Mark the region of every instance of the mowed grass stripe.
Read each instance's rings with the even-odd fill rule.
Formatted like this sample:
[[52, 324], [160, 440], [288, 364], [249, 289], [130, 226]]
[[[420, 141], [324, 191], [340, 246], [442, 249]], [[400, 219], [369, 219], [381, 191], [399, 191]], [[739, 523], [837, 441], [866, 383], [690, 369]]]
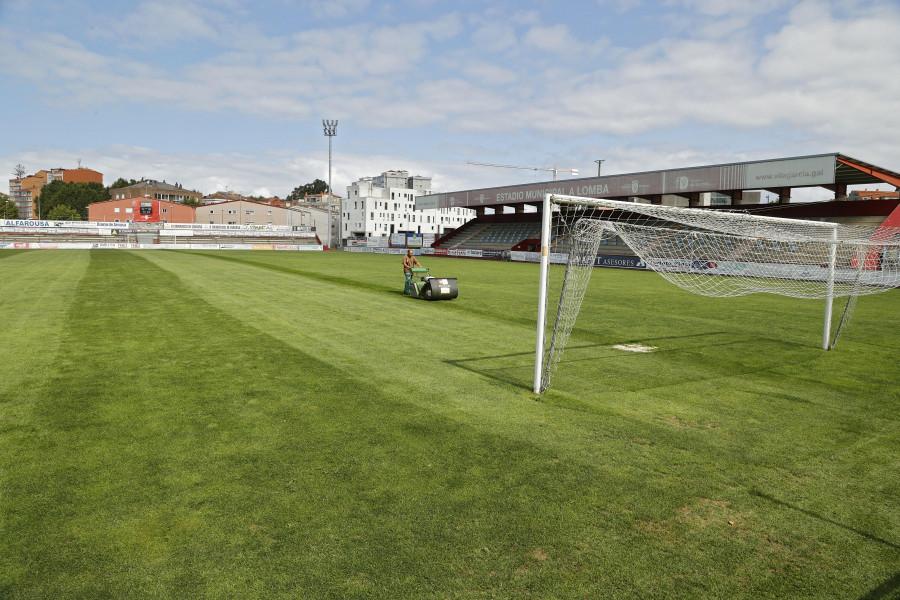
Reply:
[[[4, 523], [13, 523], [0, 594], [14, 597], [542, 597], [856, 597], [890, 586], [898, 520], [888, 494], [897, 487], [896, 433], [887, 420], [898, 403], [892, 387], [864, 384], [885, 398], [876, 412], [862, 393], [837, 400], [867, 368], [889, 382], [881, 362], [897, 344], [882, 334], [883, 348], [859, 360], [850, 355], [840, 377], [834, 364], [792, 344], [776, 344], [759, 323], [732, 344], [723, 339], [705, 351], [688, 334], [714, 330], [714, 316], [684, 317], [666, 332], [660, 312], [683, 300], [633, 273], [611, 272], [602, 291], [618, 290], [610, 303], [626, 331], [672, 339], [694, 355], [687, 361], [674, 346], [638, 367], [601, 360], [610, 351], [588, 339], [578, 358], [591, 367], [539, 403], [529, 393], [533, 328], [514, 322], [535, 309], [531, 294], [515, 293], [532, 269], [471, 261], [435, 261], [435, 274], [463, 274], [460, 302], [428, 303], [402, 298], [396, 257], [361, 258], [347, 254], [253, 253], [244, 261], [222, 261], [184, 252], [96, 252], [65, 331], [63, 347], [74, 359], [44, 391], [30, 426], [48, 439], [31, 444], [23, 434], [23, 462], [9, 467], [15, 498], [4, 498]], [[724, 371], [686, 380], [677, 374], [694, 360], [745, 365], [731, 377]], [[131, 385], [91, 383], [113, 365], [134, 376]], [[609, 314], [584, 320], [584, 330], [610, 339]], [[657, 378], [655, 385], [609, 385], [619, 377], [640, 378], [643, 371]], [[649, 294], [659, 306], [636, 318], [627, 310]], [[104, 333], [114, 323], [125, 324], [130, 340]], [[87, 308], [99, 305], [114, 310], [98, 322]], [[791, 378], [820, 382], [807, 394]], [[158, 378], [143, 371], [147, 358], [158, 363]], [[342, 282], [299, 273], [341, 273]], [[741, 330], [723, 314], [719, 331]], [[479, 312], [468, 316], [464, 302], [479, 305]], [[261, 268], [246, 262], [267, 262], [281, 269]]]
[[[0, 363], [0, 395], [10, 386], [15, 386], [27, 378], [41, 378], [43, 370], [52, 366], [56, 354], [60, 331], [70, 304], [75, 297], [77, 286], [88, 264], [86, 253], [0, 250], [0, 257], [4, 268], [0, 296], [0, 328], [4, 358]], [[32, 344], [32, 340], [40, 340], [41, 344]]]
[[[514, 409], [502, 402], [503, 392], [484, 387], [481, 380], [460, 378], [453, 370], [440, 369], [440, 385], [433, 382], [431, 367], [420, 368], [434, 359], [464, 349], [477, 349], [481, 357], [511, 346], [531, 332], [517, 331], [510, 337], [491, 335], [504, 325], [478, 323], [478, 318], [455, 321], [449, 334], [439, 335], [444, 325], [439, 312], [446, 303], [409, 302], [404, 298], [353, 290], [343, 285], [344, 294], [332, 288], [319, 288], [303, 277], [296, 290], [291, 287], [299, 278], [277, 279], [266, 284], [266, 276], [248, 273], [245, 294], [271, 297], [274, 304], [284, 302], [283, 292], [296, 293], [297, 303], [303, 306], [303, 313], [314, 315], [311, 321], [293, 330], [289, 325], [283, 326], [284, 335], [310, 336], [307, 340], [317, 352], [344, 351], [345, 355], [334, 354], [334, 360], [352, 361], [360, 355], [377, 355], [380, 359], [368, 367], [372, 378], [400, 379], [391, 369], [406, 351], [429, 384], [408, 383], [406, 389], [414, 387], [420, 391], [412, 397], [431, 399], [434, 410], [449, 410], [435, 404], [445, 400], [456, 419], [461, 413], [472, 419], [470, 426], [492, 428], [508, 436], [529, 432], [533, 443], [556, 444], [558, 453], [570, 459], [576, 456], [589, 462], [608, 460], [606, 444], [596, 448], [597, 436], [615, 445], [630, 434], [634, 435], [635, 417], [667, 429], [680, 429], [683, 438], [674, 443], [666, 433], [650, 430], [647, 439], [637, 433], [636, 438], [653, 440], [655, 467], [668, 456], [679, 455], [669, 444], [681, 449], [685, 443], [703, 456], [716, 457], [709, 464], [696, 460], [685, 479], [695, 482], [702, 481], [708, 494], [722, 484], [750, 503], [760, 498], [747, 496], [748, 483], [760, 476], [767, 480], [771, 474], [781, 483], [780, 472], [796, 469], [803, 473], [815, 473], [821, 460], [820, 453], [851, 445], [874, 432], [846, 428], [842, 415], [820, 414], [816, 407], [800, 419], [791, 402], [766, 403], [766, 395], [774, 386], [784, 391], [785, 387], [773, 381], [772, 370], [794, 366], [793, 375], [807, 373], [806, 361], [813, 364], [812, 376], [830, 376], [846, 357], [824, 353], [814, 347], [772, 339], [771, 326], [751, 324], [750, 331], [763, 330], [763, 337], [757, 338], [745, 334], [727, 342], [718, 337], [700, 353], [686, 358], [675, 352], [645, 357], [657, 362], [669, 355], [675, 363], [663, 360], [663, 382], [637, 393], [622, 394], [608, 388], [609, 378], [640, 382], [660, 370], [651, 364], [632, 372], [611, 368], [588, 368], [581, 376], [585, 384], [580, 388], [578, 378], [566, 379], [566, 385], [572, 384], [602, 416], [600, 420], [568, 419], [566, 415], [533, 412], [530, 405], [516, 403]], [[445, 343], [429, 349], [426, 344], [416, 344], [415, 336], [399, 349], [384, 340], [396, 340], [400, 337], [379, 315], [403, 322], [408, 310], [425, 316], [417, 336], [422, 340], [439, 339]], [[348, 255], [335, 255], [319, 268], [353, 271], [362, 263], [370, 274], [359, 272], [359, 277], [383, 277], [392, 274], [393, 257], [379, 257], [379, 261], [346, 258], [346, 266], [337, 261]], [[618, 304], [632, 302], [646, 292], [646, 288], [634, 289], [629, 298], [624, 278], [641, 274], [599, 271], [618, 284], [620, 295], [610, 304], [619, 309], [616, 314], [627, 328], [641, 321], [645, 315], [623, 318], [635, 313], [634, 309], [624, 310]], [[873, 510], [863, 505], [878, 492], [870, 489], [867, 496], [856, 496], [842, 515], [852, 522], [861, 518], [868, 523], [885, 516], [890, 523], [890, 509], [882, 503], [876, 503]], [[353, 321], [352, 325], [366, 333], [356, 344], [334, 343], [333, 329], [339, 331], [354, 311], [365, 315], [364, 322]], [[746, 314], [763, 314], [764, 310], [743, 298], [743, 309], [734, 311], [738, 321], [728, 321], [726, 312], [716, 325], [721, 329], [724, 321], [728, 335], [736, 335]], [[846, 406], [846, 390], [833, 390], [824, 382], [805, 397], [802, 390], [797, 390], [797, 398], [806, 403], [818, 403], [817, 391], [828, 390], [832, 399], [843, 398]], [[566, 423], [567, 443], [561, 445], [559, 438], [545, 433], [548, 416], [551, 424]], [[704, 363], [710, 365], [705, 374], [684, 384], [679, 383], [683, 371], [680, 362], [702, 375]], [[491, 299], [491, 291], [480, 287], [478, 279], [468, 282], [471, 296]], [[521, 297], [511, 295], [506, 298], [505, 310], [512, 313], [523, 310]], [[252, 261], [284, 261], [290, 265], [294, 257], [267, 253]], [[565, 392], [547, 397], [547, 403], [571, 407]], [[198, 269], [187, 278], [211, 286], [211, 278], [199, 276], [204, 266], [193, 265]], [[789, 311], [799, 308], [816, 309], [812, 304], [789, 301], [786, 307]], [[672, 297], [681, 294], [676, 290], [661, 298], [660, 306], [671, 305]], [[780, 317], [776, 306], [770, 306], [769, 324]], [[487, 278], [490, 284], [502, 289], [507, 280]], [[474, 334], [476, 343], [466, 343], [466, 336], [454, 337], [459, 332]], [[822, 489], [831, 502], [829, 487], [834, 482], [823, 482]], [[891, 437], [878, 442], [885, 450], [890, 447]], [[709, 314], [703, 313], [698, 322], [714, 320]], [[896, 456], [888, 451], [888, 463], [896, 463]], [[228, 307], [229, 299], [223, 295], [218, 302]], [[650, 319], [661, 320], [662, 316], [655, 312]], [[238, 302], [228, 310], [236, 311], [242, 302]], [[442, 271], [462, 269], [453, 265], [451, 269], [441, 267]], [[468, 361], [464, 359], [450, 362], [458, 365]], [[788, 476], [784, 481], [790, 488], [793, 484]], [[322, 303], [320, 313], [313, 298]], [[586, 323], [591, 324], [590, 313], [586, 313]], [[804, 447], [797, 448], [797, 440], [804, 442]], [[884, 530], [882, 522], [874, 531]], [[865, 398], [864, 388], [857, 397]], [[656, 323], [657, 334], [663, 325]], [[305, 257], [297, 260], [308, 265]], [[313, 340], [318, 334], [321, 344]], [[300, 289], [310, 291], [308, 297]], [[721, 352], [726, 344], [729, 352]], [[847, 407], [848, 413], [858, 409]], [[493, 407], [503, 407], [495, 413]]]
[[[460, 577], [465, 586], [489, 586], [498, 568], [510, 576], [521, 564], [534, 561], [536, 574], [517, 583], [549, 581], [554, 569], [539, 569], [544, 553], [572, 542], [555, 528], [569, 520], [538, 506], [550, 490], [557, 499], [572, 482], [585, 478], [582, 467], [559, 467], [534, 482], [531, 469], [551, 462], [532, 448], [475, 434], [424, 411], [385, 399], [364, 386], [345, 386], [326, 365], [226, 318], [136, 255], [96, 252], [69, 316], [58, 374], [41, 389], [34, 424], [47, 434], [31, 463], [24, 456], [8, 486], [9, 553], [19, 561], [8, 571], [29, 579], [29, 586], [7, 581], [10, 597], [167, 597], [197, 593], [226, 596], [231, 588], [258, 595], [345, 597], [363, 591], [415, 596], [439, 582], [443, 588]], [[202, 353], [190, 353], [196, 346], [190, 332], [206, 332]], [[546, 549], [523, 545], [539, 529]], [[521, 467], [505, 474], [502, 468], [509, 459]]]
[[[429, 268], [432, 276], [458, 278], [466, 290], [453, 302], [444, 303], [440, 310], [445, 313], [458, 311], [468, 316], [481, 315], [495, 323], [505, 321], [533, 329], [536, 323], [537, 295], [532, 302], [509, 302], [510, 298], [527, 298], [535, 294], [537, 283], [537, 265], [522, 263], [499, 263], [492, 261], [463, 260], [430, 256], [419, 256], [424, 266]], [[282, 252], [229, 253], [203, 251], [193, 251], [195, 255], [252, 266], [305, 277], [348, 287], [357, 292], [365, 290], [399, 295], [403, 288], [401, 256], [335, 252], [324, 253], [300, 252], [287, 256]]]

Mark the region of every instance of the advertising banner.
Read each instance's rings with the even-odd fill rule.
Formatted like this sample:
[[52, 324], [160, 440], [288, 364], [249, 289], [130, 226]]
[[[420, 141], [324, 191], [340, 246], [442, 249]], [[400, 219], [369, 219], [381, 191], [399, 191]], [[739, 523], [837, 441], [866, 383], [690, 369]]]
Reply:
[[406, 234], [400, 233], [395, 233], [390, 235], [390, 247], [405, 247], [406, 243]]
[[599, 255], [595, 257], [594, 267], [612, 267], [617, 268], [640, 269], [646, 270], [648, 267], [640, 257], [634, 256]]
[[248, 229], [242, 230], [203, 230], [172, 230], [167, 233], [159, 232], [164, 235], [192, 235], [200, 237], [240, 237], [249, 238], [256, 237], [275, 238], [298, 239], [308, 239], [315, 238], [315, 233], [310, 232], [292, 231], [274, 231], [252, 230]]
[[423, 248], [423, 236], [420, 234], [407, 234], [406, 239], [406, 246], [409, 248]]
[[[92, 243], [88, 245], [92, 249], [140, 249], [143, 245], [139, 244], [121, 243], [104, 242], [102, 243]], [[63, 244], [56, 244], [56, 247], [63, 247]]]
[[0, 227], [31, 228], [64, 228], [80, 230], [95, 230], [98, 228], [111, 228], [128, 229], [131, 224], [123, 222], [102, 222], [80, 221], [60, 221], [38, 220], [24, 220], [0, 219]]
[[7, 227], [50, 227], [57, 222], [52, 221], [38, 220], [22, 220], [2, 219], [0, 222], [0, 226]]
[[[511, 251], [511, 260], [518, 262], [528, 262], [539, 263], [541, 255], [537, 252]], [[568, 260], [568, 254], [564, 253], [550, 253], [549, 258], [549, 262], [552, 264], [566, 264]]]

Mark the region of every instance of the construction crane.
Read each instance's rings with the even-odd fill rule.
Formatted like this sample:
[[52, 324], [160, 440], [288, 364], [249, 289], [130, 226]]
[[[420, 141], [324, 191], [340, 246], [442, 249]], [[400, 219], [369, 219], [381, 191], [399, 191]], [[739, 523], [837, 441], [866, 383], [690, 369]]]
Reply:
[[557, 181], [557, 173], [569, 173], [573, 175], [578, 175], [578, 169], [558, 169], [555, 164], [552, 168], [548, 167], [535, 167], [521, 166], [486, 163], [469, 161], [467, 164], [472, 165], [517, 169], [539, 171], [553, 171], [553, 181]]

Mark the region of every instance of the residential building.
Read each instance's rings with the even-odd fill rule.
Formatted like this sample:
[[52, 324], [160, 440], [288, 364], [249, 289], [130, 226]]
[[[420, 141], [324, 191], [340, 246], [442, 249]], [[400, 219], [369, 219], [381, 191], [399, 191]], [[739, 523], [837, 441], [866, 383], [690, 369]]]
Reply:
[[[319, 194], [310, 194], [299, 200], [294, 205], [303, 206], [310, 205], [322, 207], [328, 205], [329, 197], [328, 193], [326, 192]], [[341, 196], [332, 193], [331, 198], [332, 207], [338, 206], [341, 201]]]
[[166, 200], [157, 200], [141, 196], [137, 197], [118, 199], [88, 204], [88, 220], [96, 222], [193, 223], [195, 218], [194, 208], [179, 202], [174, 202]]
[[410, 176], [406, 170], [382, 172], [379, 176], [362, 178], [348, 186], [347, 198], [343, 203], [342, 238], [387, 237], [394, 233], [430, 233], [440, 237], [475, 217], [475, 210], [460, 207], [414, 210], [416, 196], [431, 194], [431, 177]]
[[896, 191], [874, 190], [852, 190], [849, 194], [847, 199], [851, 201], [870, 200], [895, 200], [900, 198], [900, 192]]
[[103, 183], [103, 174], [90, 169], [80, 167], [76, 169], [67, 169], [59, 168], [48, 170], [41, 170], [31, 175], [16, 179], [9, 179], [10, 198], [16, 203], [19, 218], [28, 219], [37, 217], [37, 210], [41, 191], [44, 185], [53, 181], [74, 182], [90, 182]]
[[220, 203], [232, 201], [245, 200], [246, 198], [240, 194], [230, 191], [220, 192], [204, 196], [201, 200], [201, 205], [219, 204]]
[[[316, 228], [322, 243], [328, 245], [330, 240], [331, 246], [337, 246], [341, 243], [340, 220], [342, 197], [332, 193], [330, 198], [331, 202], [330, 208], [331, 214], [331, 220], [327, 219], [329, 208], [329, 194], [325, 192], [320, 194], [310, 194], [294, 203], [292, 208], [308, 216]], [[331, 228], [331, 236], [328, 235], [329, 221]]]
[[301, 214], [293, 210], [261, 202], [246, 200], [238, 200], [197, 207], [195, 213], [195, 222], [199, 224], [222, 224], [260, 226], [272, 225], [287, 226], [311, 225], [307, 221], [302, 221]]
[[180, 183], [170, 184], [164, 181], [142, 179], [140, 182], [126, 187], [114, 188], [110, 190], [110, 200], [120, 200], [141, 197], [172, 202], [181, 202], [190, 199], [201, 201], [203, 197], [202, 193], [192, 190], [185, 190]]
[[337, 205], [332, 206], [331, 219], [328, 218], [328, 207], [314, 204], [305, 204], [301, 203], [288, 209], [296, 214], [294, 224], [299, 225], [315, 227], [318, 236], [322, 244], [328, 244], [328, 227], [330, 222], [332, 229], [331, 233], [332, 239], [332, 244], [336, 245], [339, 235]]

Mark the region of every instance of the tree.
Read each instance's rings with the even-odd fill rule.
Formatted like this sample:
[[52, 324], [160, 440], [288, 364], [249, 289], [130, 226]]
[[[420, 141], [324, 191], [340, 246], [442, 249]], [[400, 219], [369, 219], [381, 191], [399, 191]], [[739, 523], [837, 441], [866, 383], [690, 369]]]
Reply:
[[186, 197], [181, 202], [182, 204], [193, 207], [197, 207], [201, 205], [201, 201], [195, 198], [190, 197]]
[[126, 187], [140, 183], [134, 179], [128, 180], [121, 177], [119, 177], [116, 181], [109, 186], [109, 189], [113, 189], [117, 188]]
[[286, 198], [287, 201], [294, 202], [303, 198], [309, 195], [322, 194], [328, 192], [328, 184], [324, 181], [320, 179], [315, 179], [314, 182], [305, 184], [305, 185], [296, 187]]
[[48, 220], [68, 220], [72, 221], [77, 220], [81, 220], [81, 215], [75, 210], [64, 204], [60, 204], [53, 207], [48, 214]]
[[109, 194], [107, 188], [100, 183], [94, 182], [66, 182], [55, 180], [43, 186], [39, 197], [40, 205], [40, 214], [37, 218], [45, 218], [55, 206], [64, 205], [75, 211], [81, 219], [87, 219], [87, 208], [89, 204], [109, 200]]
[[10, 199], [7, 195], [0, 193], [0, 218], [9, 219], [18, 219], [18, 210], [14, 201]]
[[24, 166], [20, 163], [15, 166], [13, 173], [16, 179], [21, 179], [27, 172]]

